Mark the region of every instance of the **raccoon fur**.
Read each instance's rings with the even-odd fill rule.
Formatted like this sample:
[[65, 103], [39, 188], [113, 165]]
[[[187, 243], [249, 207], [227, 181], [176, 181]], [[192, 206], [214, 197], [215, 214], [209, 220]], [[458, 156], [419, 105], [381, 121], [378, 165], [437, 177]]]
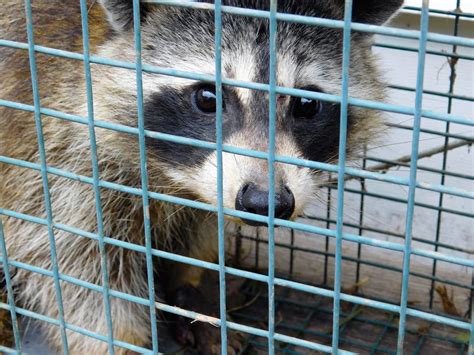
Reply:
[[[143, 2], [141, 6], [142, 58], [144, 64], [214, 75], [214, 12], [151, 4]], [[102, 286], [101, 259], [97, 240], [69, 233], [57, 226], [69, 226], [94, 234], [98, 229], [93, 185], [50, 173], [48, 179], [59, 273]], [[279, 22], [277, 34], [277, 81], [279, 86], [336, 94], [341, 93], [342, 49], [342, 30], [284, 22]], [[215, 142], [215, 86], [211, 83], [143, 72], [144, 125], [147, 130]], [[14, 211], [43, 219], [47, 217], [41, 172], [0, 162], [0, 208], [9, 259], [52, 271], [50, 246], [47, 226], [8, 216], [5, 211]], [[278, 95], [276, 122], [276, 154], [324, 162], [337, 162], [340, 106], [335, 103]], [[146, 137], [149, 191], [217, 204], [215, 151]], [[151, 199], [149, 209], [153, 247], [186, 256], [212, 262], [217, 261], [217, 222], [213, 214]], [[223, 14], [222, 43], [222, 71], [225, 78], [263, 83], [269, 80], [269, 22], [264, 19]], [[268, 92], [223, 86], [223, 142], [228, 145], [261, 151], [268, 150]], [[84, 62], [35, 52], [41, 107], [83, 117], [88, 117]], [[89, 0], [88, 5], [90, 47], [93, 55], [134, 63], [133, 6], [130, 0]], [[137, 84], [134, 70], [91, 63], [94, 120], [137, 127]], [[266, 215], [268, 207], [268, 167], [266, 161], [228, 153], [223, 153], [224, 207]], [[87, 125], [53, 117], [43, 113], [41, 117], [48, 166], [88, 177], [92, 176], [90, 140]], [[32, 5], [35, 44], [78, 53], [83, 51], [79, 1], [33, 0]], [[140, 155], [137, 135], [95, 127], [100, 180], [141, 189]], [[100, 187], [104, 236], [145, 246], [142, 197]], [[321, 175], [310, 169], [277, 163], [275, 167], [275, 216], [284, 219], [295, 219], [318, 191]], [[0, 155], [40, 164], [34, 113], [0, 106]], [[145, 298], [149, 297], [145, 253], [105, 244], [110, 288]], [[384, 85], [371, 52], [371, 34], [353, 32], [349, 85], [351, 97], [384, 101]], [[200, 268], [154, 259], [157, 288], [166, 303], [196, 310], [198, 301], [191, 296], [201, 285], [203, 272]], [[102, 294], [61, 280], [62, 299], [65, 322], [105, 335], [108, 331]], [[18, 267], [12, 269], [15, 303], [22, 307], [56, 319], [59, 315], [53, 278]], [[0, 47], [0, 99], [33, 105], [31, 76], [27, 50]], [[147, 307], [115, 297], [110, 297], [114, 339], [150, 348], [150, 314]], [[379, 112], [350, 106], [348, 118], [348, 154], [360, 150], [380, 124]], [[3, 0], [0, 5], [0, 38], [27, 43], [24, 3], [20, 0]], [[278, 12], [335, 19], [343, 19], [344, 1], [279, 0]], [[353, 21], [381, 25], [401, 7], [402, 1], [353, 0]], [[68, 347], [72, 354], [102, 354], [107, 352], [107, 343], [67, 330]], [[223, 0], [223, 5], [269, 10], [269, 0]], [[59, 327], [44, 325], [48, 340], [59, 352], [62, 347]], [[209, 339], [196, 332], [196, 342], [200, 353], [218, 352]], [[229, 218], [229, 223], [257, 223]], [[115, 346], [117, 353], [126, 353], [125, 349]]]

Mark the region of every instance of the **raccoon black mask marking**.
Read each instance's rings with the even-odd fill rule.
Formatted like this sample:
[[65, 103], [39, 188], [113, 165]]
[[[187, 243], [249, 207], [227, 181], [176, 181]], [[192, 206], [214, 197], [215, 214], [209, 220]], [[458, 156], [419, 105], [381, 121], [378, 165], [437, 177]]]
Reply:
[[[207, 141], [215, 141], [216, 133], [215, 111], [216, 107], [215, 96], [209, 100], [213, 106], [210, 111], [206, 112], [197, 106], [195, 96], [202, 87], [206, 87], [210, 93], [214, 92], [214, 87], [207, 84], [200, 84], [177, 90], [172, 87], [166, 88], [163, 93], [154, 95], [145, 106], [145, 126], [147, 130], [155, 131]], [[295, 141], [306, 159], [317, 161], [325, 161], [337, 154], [340, 109], [338, 104], [297, 97], [292, 97], [284, 112], [285, 118], [285, 129], [294, 136]], [[147, 138], [147, 143], [151, 148], [156, 150], [159, 157], [168, 163], [184, 164], [191, 166], [200, 164], [210, 155], [212, 151], [191, 146]], [[244, 114], [243, 104], [231, 87], [224, 87], [223, 108], [223, 141], [243, 127], [244, 122], [242, 118]], [[262, 95], [256, 95], [252, 102], [261, 112], [257, 112], [262, 130], [268, 130], [268, 109], [258, 102]], [[322, 92], [319, 88], [312, 87], [301, 88], [310, 91]], [[280, 96], [280, 100], [285, 97]]]
[[[212, 11], [150, 6], [144, 12], [143, 27], [145, 42], [144, 60], [162, 66], [214, 74], [214, 15]], [[342, 31], [338, 29], [279, 22], [277, 32], [277, 85], [333, 94], [340, 94], [342, 62]], [[161, 77], [161, 82], [150, 88], [145, 103], [145, 127], [150, 130], [215, 142], [215, 100], [212, 84]], [[279, 95], [277, 102], [277, 147], [278, 154], [295, 156], [319, 162], [337, 162], [338, 153], [340, 104]], [[224, 14], [222, 32], [223, 77], [267, 84], [269, 79], [269, 20]], [[262, 151], [268, 149], [268, 93], [224, 86], [223, 135], [224, 143]], [[172, 167], [171, 175], [196, 193], [195, 183], [189, 183], [190, 173], [207, 181], [209, 187], [214, 174], [208, 170], [214, 168], [215, 151], [148, 138], [147, 145], [156, 153], [157, 159]], [[352, 95], [363, 98], [383, 100], [383, 88], [370, 54], [370, 35], [353, 33], [350, 91]], [[279, 12], [336, 19], [343, 19], [343, 1], [280, 1]], [[359, 150], [367, 140], [371, 125], [376, 126], [378, 113], [350, 107], [348, 118], [349, 152]], [[373, 1], [359, 1], [354, 2], [354, 21], [382, 24], [400, 5], [401, 1], [387, 1], [382, 5]], [[266, 167], [259, 163], [238, 164], [244, 158], [233, 156], [240, 178], [227, 177], [226, 182], [241, 187], [253, 183], [266, 192]], [[292, 185], [306, 183], [306, 179], [290, 182], [288, 168], [281, 166], [277, 171], [277, 193]], [[269, 1], [229, 0], [222, 4], [268, 11]], [[195, 97], [203, 88], [207, 89], [206, 108], [200, 108]], [[296, 210], [300, 211], [302, 197], [295, 194]], [[213, 202], [200, 186], [198, 194], [208, 201]], [[235, 170], [224, 164], [224, 170]], [[231, 159], [225, 159], [224, 163], [231, 164]]]
[[[172, 87], [164, 88], [162, 93], [154, 94], [146, 104], [144, 113], [146, 129], [180, 136], [214, 142], [216, 136], [215, 107], [208, 112], [201, 110], [196, 101], [196, 97], [203, 88], [207, 88], [208, 93], [212, 93], [214, 86], [202, 83], [188, 86], [181, 89], [176, 89]], [[211, 154], [211, 150], [202, 149], [188, 145], [184, 145], [148, 138], [147, 142], [148, 146], [157, 151], [158, 156], [166, 162], [190, 166], [202, 164], [206, 157]], [[224, 139], [241, 128], [243, 124], [243, 108], [236, 95], [231, 88], [224, 88], [224, 94], [223, 129]], [[212, 105], [213, 98], [210, 98], [208, 104]]]

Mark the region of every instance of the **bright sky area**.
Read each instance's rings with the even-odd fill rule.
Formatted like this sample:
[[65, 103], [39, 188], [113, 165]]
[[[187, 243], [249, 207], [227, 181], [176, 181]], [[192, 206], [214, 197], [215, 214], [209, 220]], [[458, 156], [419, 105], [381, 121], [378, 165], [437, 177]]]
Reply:
[[[452, 10], [456, 8], [457, 0], [430, 0], [430, 8], [434, 9], [447, 10]], [[474, 13], [474, 0], [461, 0], [461, 8], [463, 12], [467, 12]], [[405, 0], [405, 4], [411, 6], [421, 6], [423, 0]]]

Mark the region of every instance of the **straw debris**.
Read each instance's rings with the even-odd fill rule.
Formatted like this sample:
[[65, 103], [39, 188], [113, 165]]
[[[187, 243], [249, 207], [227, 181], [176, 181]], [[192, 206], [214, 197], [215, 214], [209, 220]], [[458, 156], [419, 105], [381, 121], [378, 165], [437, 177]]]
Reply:
[[435, 288], [435, 289], [437, 293], [440, 297], [442, 302], [443, 310], [448, 314], [456, 316], [461, 317], [461, 313], [458, 310], [454, 302], [454, 298], [453, 289], [451, 289], [451, 293], [449, 296], [447, 287], [444, 285], [440, 285]]

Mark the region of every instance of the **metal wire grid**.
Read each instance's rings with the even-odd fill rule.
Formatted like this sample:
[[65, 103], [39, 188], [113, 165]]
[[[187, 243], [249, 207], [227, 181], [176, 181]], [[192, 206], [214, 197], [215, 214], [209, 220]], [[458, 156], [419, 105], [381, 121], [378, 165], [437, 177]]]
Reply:
[[[394, 313], [382, 312], [365, 308], [359, 305], [346, 305], [345, 309], [340, 312], [341, 322], [339, 331], [341, 346], [349, 348], [357, 353], [378, 354], [396, 354], [396, 342], [398, 327], [398, 316]], [[277, 329], [289, 334], [309, 340], [324, 343], [331, 342], [331, 333], [327, 325], [332, 323], [332, 303], [327, 299], [313, 295], [309, 296], [302, 293], [280, 288], [276, 298], [278, 320], [276, 324]], [[436, 351], [447, 350], [443, 353], [451, 353], [466, 354], [468, 345], [462, 340], [458, 338], [455, 331], [448, 332], [443, 328], [435, 324], [412, 319], [406, 330], [407, 336], [405, 351], [409, 350], [409, 354], [418, 354], [429, 349]], [[243, 287], [242, 292], [254, 301], [254, 306], [244, 309], [232, 314], [237, 320], [251, 324], [260, 324], [265, 317], [263, 310], [268, 298], [254, 283]], [[247, 350], [252, 354], [266, 353], [267, 347], [263, 338], [250, 334], [245, 340], [243, 354]], [[277, 343], [277, 353], [292, 354], [303, 354], [307, 353], [304, 348], [284, 343]], [[255, 349], [254, 353], [249, 349]]]
[[[341, 300], [399, 314], [397, 353], [402, 353], [406, 329], [406, 317], [410, 316], [470, 331], [470, 350], [474, 345], [474, 324], [407, 307], [408, 279], [410, 275], [410, 254], [469, 267], [474, 267], [472, 260], [447, 255], [437, 251], [438, 238], [435, 251], [411, 247], [411, 230], [415, 205], [414, 196], [417, 188], [473, 199], [473, 192], [446, 186], [443, 179], [440, 184], [429, 184], [416, 180], [420, 121], [422, 117], [446, 122], [447, 128], [445, 134], [446, 140], [450, 137], [449, 124], [456, 123], [474, 126], [472, 119], [452, 114], [422, 110], [424, 61], [427, 41], [474, 48], [474, 39], [428, 33], [428, 1], [424, 0], [421, 12], [421, 31], [412, 31], [361, 24], [351, 22], [352, 0], [346, 0], [344, 21], [331, 20], [278, 13], [276, 0], [270, 0], [270, 11], [263, 11], [224, 6], [217, 0], [214, 5], [179, 1], [148, 1], [168, 5], [211, 10], [215, 12], [216, 75], [212, 76], [141, 64], [141, 35], [139, 21], [139, 0], [134, 0], [134, 27], [136, 58], [135, 64], [90, 55], [85, 0], [81, 0], [84, 52], [80, 54], [35, 45], [34, 41], [30, 0], [25, 0], [28, 37], [28, 44], [0, 39], [0, 45], [25, 50], [29, 53], [34, 106], [0, 99], [1, 106], [34, 112], [40, 152], [40, 164], [0, 156], [0, 162], [41, 171], [48, 218], [39, 218], [0, 208], [1, 215], [47, 226], [50, 238], [52, 271], [8, 259], [3, 230], [0, 220], [0, 247], [8, 294], [8, 304], [0, 303], [0, 307], [11, 311], [16, 349], [0, 349], [21, 353], [21, 341], [17, 323], [17, 314], [48, 322], [61, 328], [64, 354], [68, 353], [66, 329], [108, 343], [111, 355], [116, 346], [143, 353], [158, 353], [158, 339], [155, 318], [156, 309], [196, 319], [197, 314], [154, 301], [152, 257], [155, 256], [218, 271], [220, 276], [220, 319], [215, 319], [222, 332], [222, 353], [227, 354], [226, 337], [228, 328], [268, 339], [268, 352], [273, 355], [276, 341], [324, 352], [350, 353], [339, 348]], [[336, 231], [306, 224], [275, 219], [273, 213], [274, 187], [271, 183], [269, 217], [260, 216], [225, 208], [222, 203], [222, 151], [268, 160], [269, 166], [269, 180], [273, 181], [273, 163], [280, 162], [338, 173], [338, 202]], [[348, 71], [350, 44], [349, 38], [352, 30], [375, 33], [419, 40], [419, 57], [415, 107], [399, 106], [348, 97]], [[342, 96], [324, 94], [276, 86], [275, 74], [276, 56], [276, 21], [285, 21], [337, 28], [344, 30], [343, 67]], [[216, 83], [218, 104], [216, 143], [202, 141], [145, 130], [143, 124], [143, 96], [141, 82], [142, 71]], [[352, 105], [415, 116], [409, 179], [349, 167], [345, 166], [345, 143], [348, 105]], [[341, 103], [340, 165], [334, 165], [275, 155], [274, 145], [276, 93]], [[217, 150], [218, 168], [217, 188], [219, 199], [217, 206], [148, 191], [144, 137]], [[149, 298], [145, 299], [109, 289], [107, 285], [107, 270], [102, 262], [102, 285], [96, 285], [59, 273], [56, 260], [54, 230], [60, 230], [98, 241], [102, 260], [104, 262], [104, 245], [109, 244], [144, 253], [147, 259]], [[405, 245], [343, 232], [343, 213], [344, 179], [345, 175], [409, 186], [406, 224]], [[219, 224], [219, 264], [209, 263], [151, 248], [150, 220], [146, 210], [150, 198], [217, 213]], [[343, 293], [340, 286], [342, 256], [341, 241], [345, 240], [404, 253], [402, 297], [398, 305]], [[221, 78], [221, 13], [265, 18], [270, 21], [270, 84], [251, 83]], [[311, 285], [275, 277], [274, 242], [274, 225], [287, 227], [336, 239], [334, 291]], [[268, 153], [227, 146], [222, 143], [222, 85], [227, 85], [270, 92], [270, 140]], [[333, 299], [333, 314], [332, 346], [305, 340], [275, 332], [275, 285]], [[81, 117], [41, 107], [36, 76], [35, 52], [83, 61], [87, 84], [88, 118]], [[115, 66], [137, 71], [138, 128], [131, 127], [94, 120], [91, 92], [90, 63]], [[41, 115], [84, 124], [89, 126], [93, 168], [93, 178], [47, 166], [42, 134]], [[99, 179], [94, 131], [95, 126], [139, 136], [142, 188], [138, 189], [109, 182]], [[266, 223], [269, 227], [269, 241], [268, 276], [225, 266], [223, 218], [224, 214]], [[92, 185], [95, 191], [98, 226], [97, 233], [89, 233], [70, 226], [55, 223], [49, 199], [48, 173]], [[145, 220], [145, 247], [117, 240], [103, 234], [101, 223], [100, 187], [142, 196]], [[225, 273], [268, 283], [268, 329], [264, 330], [232, 322], [226, 320], [225, 297]], [[108, 335], [98, 334], [66, 322], [62, 314], [60, 281], [69, 282], [103, 294], [108, 327]], [[9, 267], [24, 269], [54, 278], [60, 319], [54, 319], [16, 306], [12, 290]], [[153, 350], [145, 349], [113, 338], [109, 300], [112, 296], [150, 307]], [[451, 90], [446, 95], [451, 99], [456, 98]], [[441, 201], [438, 213], [444, 212]], [[451, 57], [458, 56], [454, 48]]]

